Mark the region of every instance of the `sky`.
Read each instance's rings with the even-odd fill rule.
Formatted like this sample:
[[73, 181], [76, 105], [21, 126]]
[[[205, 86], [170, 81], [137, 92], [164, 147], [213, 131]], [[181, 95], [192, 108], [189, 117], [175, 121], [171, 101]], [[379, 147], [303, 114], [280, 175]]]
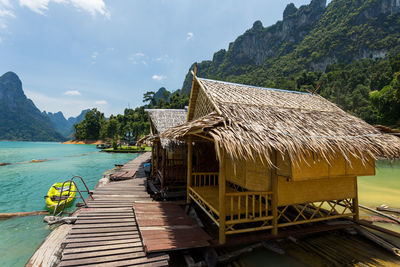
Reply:
[[96, 107], [106, 115], [122, 113], [127, 106], [132, 108], [142, 105], [143, 94], [148, 91], [157, 91], [161, 86], [173, 91], [181, 88], [186, 74], [193, 63], [212, 59], [213, 54], [221, 49], [227, 49], [229, 44], [251, 27], [256, 20], [260, 20], [266, 27], [282, 19], [283, 11], [288, 3], [293, 3], [298, 7], [305, 4], [309, 4], [310, 0], [181, 0], [0, 0], [0, 75], [8, 71], [13, 71], [20, 77], [25, 93], [41, 111], [55, 112], [62, 111], [66, 117], [78, 115], [83, 109]]

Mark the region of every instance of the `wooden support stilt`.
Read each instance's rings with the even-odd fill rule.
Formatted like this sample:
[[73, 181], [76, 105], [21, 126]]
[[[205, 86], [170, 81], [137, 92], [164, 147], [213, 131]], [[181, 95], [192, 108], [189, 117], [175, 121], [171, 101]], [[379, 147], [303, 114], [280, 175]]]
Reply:
[[354, 186], [355, 184], [355, 197], [353, 199], [353, 207], [355, 215], [353, 217], [353, 221], [357, 223], [359, 222], [359, 207], [358, 196], [358, 192], [357, 177], [353, 178], [355, 179]]
[[154, 168], [155, 166], [154, 167], [155, 160], [154, 162], [155, 156], [155, 143], [153, 143], [153, 145], [151, 155], [151, 169], [150, 178], [152, 178], [154, 174]]
[[278, 215], [278, 182], [277, 169], [276, 171], [277, 165], [277, 153], [275, 150], [273, 153], [273, 160], [275, 167], [273, 167], [271, 172], [272, 186], [272, 191], [273, 191], [271, 203], [272, 213], [273, 218], [272, 220], [272, 224], [273, 228], [272, 229], [272, 234], [277, 236], [278, 232], [278, 219], [277, 221]]
[[192, 163], [193, 151], [192, 138], [190, 135], [188, 138], [187, 145], [188, 149], [187, 164], [187, 203], [190, 203], [189, 191], [189, 187], [191, 187], [192, 182]]
[[226, 242], [225, 225], [226, 218], [225, 211], [225, 200], [226, 188], [226, 184], [225, 157], [225, 153], [222, 149], [220, 153], [219, 170], [219, 182], [218, 180], [219, 188], [219, 240], [220, 244], [224, 244]]

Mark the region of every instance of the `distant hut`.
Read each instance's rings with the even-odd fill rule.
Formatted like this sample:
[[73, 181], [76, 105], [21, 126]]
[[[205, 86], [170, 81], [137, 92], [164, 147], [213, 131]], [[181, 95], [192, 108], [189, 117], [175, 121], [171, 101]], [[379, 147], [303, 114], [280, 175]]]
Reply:
[[345, 112], [335, 105], [322, 97], [315, 94], [250, 86], [199, 78], [194, 75], [188, 113], [188, 121], [163, 133], [162, 137], [176, 138], [187, 141], [188, 147], [187, 180], [188, 188], [187, 201], [197, 203], [219, 227], [219, 241], [225, 243], [226, 235], [269, 229], [276, 235], [278, 228], [300, 224], [345, 217], [351, 217], [358, 221], [357, 176], [375, 175], [375, 159], [379, 157], [394, 158], [400, 156], [400, 139], [391, 135], [385, 134], [360, 119]]
[[187, 109], [147, 109], [150, 119], [150, 138], [153, 142], [152, 157], [152, 164], [151, 175], [154, 179], [158, 179], [160, 182], [161, 189], [164, 189], [166, 185], [172, 187], [185, 185], [186, 181], [186, 148], [185, 143], [176, 140], [165, 138], [160, 138], [158, 135], [171, 127], [184, 123], [187, 118]]

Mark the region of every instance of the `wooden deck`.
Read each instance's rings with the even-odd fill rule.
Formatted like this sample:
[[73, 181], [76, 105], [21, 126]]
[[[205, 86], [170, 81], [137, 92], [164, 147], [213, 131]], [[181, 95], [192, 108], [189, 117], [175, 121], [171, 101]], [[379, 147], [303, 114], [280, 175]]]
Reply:
[[178, 250], [193, 248], [206, 247], [210, 245], [208, 241], [212, 238], [207, 234], [190, 218], [178, 204], [158, 202], [146, 202], [136, 201], [133, 205], [136, 219], [145, 248], [146, 252], [152, 253], [156, 252]]
[[150, 158], [150, 153], [144, 153], [134, 160], [129, 162], [122, 167], [122, 170], [131, 173], [136, 172], [136, 178], [123, 181], [113, 182], [97, 188], [93, 193], [94, 200], [88, 201], [88, 208], [82, 208], [78, 216], [78, 219], [68, 234], [65, 241], [65, 246], [62, 256], [60, 266], [80, 266], [85, 265], [108, 266], [139, 266], [143, 265], [150, 266], [168, 266], [169, 255], [162, 253], [158, 253], [148, 254], [144, 249], [144, 245], [141, 240], [137, 224], [132, 207], [134, 201], [152, 201], [146, 191], [145, 184], [146, 179], [143, 168], [143, 163]]

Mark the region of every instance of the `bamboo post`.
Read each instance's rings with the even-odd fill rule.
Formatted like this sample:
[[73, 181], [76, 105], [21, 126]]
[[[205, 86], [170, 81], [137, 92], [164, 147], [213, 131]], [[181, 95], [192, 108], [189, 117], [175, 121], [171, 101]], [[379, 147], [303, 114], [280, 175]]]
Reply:
[[193, 137], [189, 136], [187, 142], [188, 149], [187, 168], [187, 201], [185, 201], [189, 204], [190, 203], [189, 188], [191, 187], [192, 175], [192, 163], [193, 151], [192, 138]]
[[353, 217], [353, 221], [357, 223], [359, 222], [359, 207], [358, 196], [358, 192], [357, 177], [354, 178], [355, 193], [355, 197], [353, 199], [353, 207], [355, 215]]
[[221, 150], [219, 162], [219, 182], [218, 180], [219, 188], [219, 240], [220, 244], [224, 244], [226, 242], [225, 227], [226, 216], [225, 211], [225, 205], [226, 185], [226, 181], [225, 160], [225, 154], [222, 148]]
[[162, 170], [161, 185], [161, 189], [164, 189], [166, 176], [166, 149], [162, 149]]
[[271, 175], [272, 183], [272, 193], [273, 191], [271, 204], [272, 212], [272, 217], [273, 215], [272, 224], [273, 228], [272, 229], [272, 234], [277, 236], [278, 232], [278, 219], [277, 221], [278, 215], [278, 185], [277, 166], [277, 153], [275, 150], [273, 153], [273, 162], [275, 166], [272, 167]]
[[157, 174], [159, 166], [159, 153], [158, 142], [153, 143], [155, 144], [155, 169], [154, 169], [156, 173]]
[[154, 174], [154, 169], [155, 165], [154, 167], [155, 160], [154, 162], [155, 152], [155, 144], [153, 141], [153, 145], [151, 155], [152, 153], [151, 160], [151, 169], [150, 178], [152, 178]]

